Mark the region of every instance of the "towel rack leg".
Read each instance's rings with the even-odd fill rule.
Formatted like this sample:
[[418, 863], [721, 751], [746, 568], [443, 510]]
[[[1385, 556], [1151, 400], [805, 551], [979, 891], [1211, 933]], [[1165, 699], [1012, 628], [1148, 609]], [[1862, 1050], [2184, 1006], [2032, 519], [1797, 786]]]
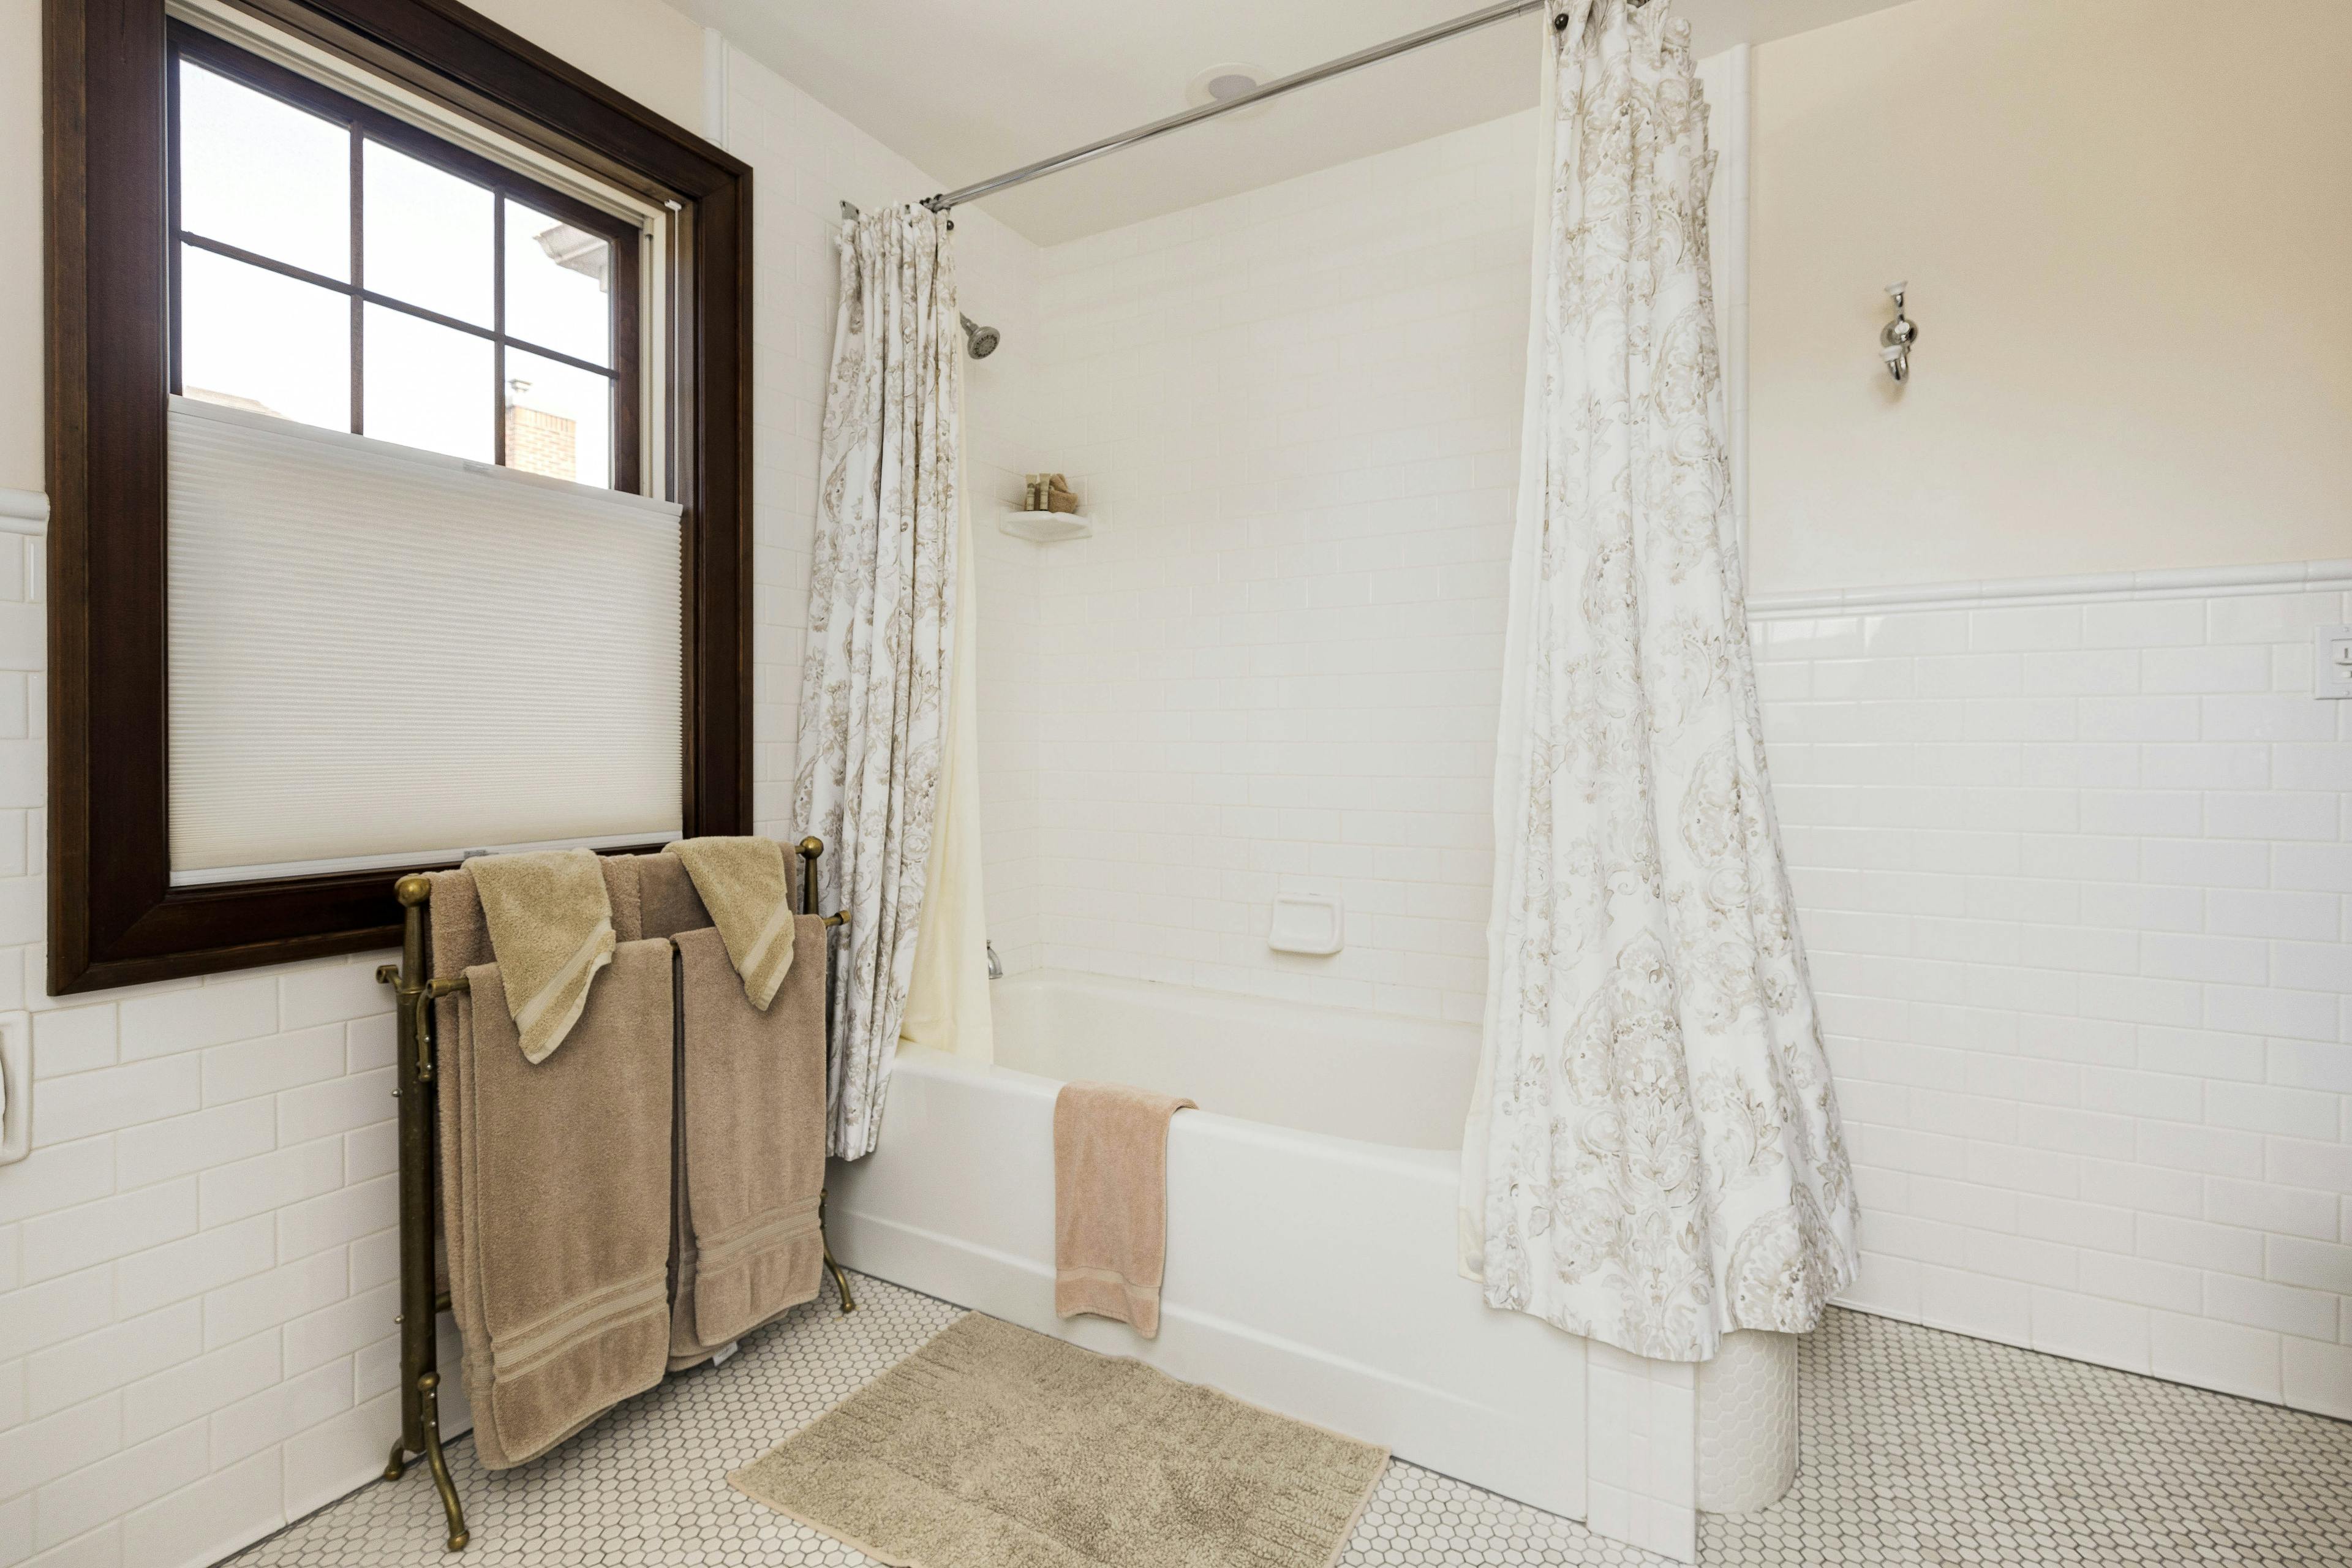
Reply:
[[469, 1541], [469, 1534], [443, 1450], [437, 1417], [438, 1372], [426, 1372], [419, 1381], [418, 1394], [425, 1414], [425, 1456], [430, 1472], [444, 1508], [448, 1528], [446, 1546], [450, 1552], [464, 1552]]
[[856, 1310], [856, 1302], [847, 1281], [845, 1273], [831, 1253], [829, 1242], [824, 1232], [824, 1207], [825, 1194], [821, 1190], [819, 1210], [819, 1230], [824, 1267], [831, 1273], [840, 1298], [840, 1312], [845, 1315]]
[[393, 1446], [384, 1476], [399, 1479], [412, 1453], [425, 1458], [445, 1511], [449, 1552], [464, 1551], [470, 1535], [444, 1455], [439, 1425], [436, 1318], [446, 1300], [437, 1290], [434, 1267], [435, 1104], [435, 1066], [430, 1036], [432, 1004], [425, 947], [425, 921], [431, 883], [423, 876], [407, 876], [394, 888], [404, 912], [402, 961], [377, 970], [377, 980], [394, 987], [395, 1004], [400, 1293], [401, 1433]]
[[[803, 873], [801, 912], [813, 914], [817, 910], [819, 894], [818, 862], [824, 847], [822, 839], [811, 835], [795, 846], [795, 853], [801, 858]], [[824, 1268], [832, 1274], [841, 1301], [840, 1311], [845, 1315], [856, 1310], [845, 1273], [832, 1255], [824, 1229], [824, 1193], [820, 1191], [819, 1226]], [[830, 1081], [832, 1059], [832, 971], [828, 951], [826, 982], [827, 1078]], [[846, 922], [846, 913], [838, 913], [825, 920], [827, 936]]]

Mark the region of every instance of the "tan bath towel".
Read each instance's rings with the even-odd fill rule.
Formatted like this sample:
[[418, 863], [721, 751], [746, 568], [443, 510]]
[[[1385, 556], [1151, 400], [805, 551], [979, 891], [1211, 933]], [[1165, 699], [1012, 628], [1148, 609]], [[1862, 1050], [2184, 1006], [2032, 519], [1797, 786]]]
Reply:
[[610, 963], [615, 943], [612, 905], [598, 855], [583, 849], [478, 858], [466, 865], [478, 890], [493, 954], [500, 970], [523, 1057], [532, 1064], [542, 1062], [562, 1044], [583, 1012], [594, 975]]
[[[817, 1212], [824, 1178], [825, 1092], [824, 965], [796, 964], [764, 1014], [750, 1005], [719, 932], [707, 928], [677, 935], [680, 1018], [679, 1193], [672, 1257], [677, 1283], [668, 1353], [673, 1368], [698, 1362], [786, 1310], [813, 1299], [820, 1289], [823, 1251]], [[824, 928], [815, 917], [801, 917], [800, 939], [817, 948]]]
[[1166, 1238], [1166, 1145], [1172, 1115], [1196, 1102], [1118, 1084], [1072, 1081], [1058, 1091], [1054, 1116], [1056, 1266], [1055, 1310], [1063, 1318], [1088, 1313], [1130, 1323], [1145, 1339], [1158, 1336]]
[[[667, 941], [621, 942], [562, 1053], [536, 1065], [524, 1058], [497, 964], [465, 967], [469, 989], [443, 1003], [438, 1082], [443, 1212], [452, 1308], [465, 1343], [463, 1370], [476, 1420], [477, 1449], [486, 1468], [503, 1469], [536, 1458], [622, 1400], [658, 1384], [666, 1368], [673, 1057], [672, 952]], [[441, 900], [436, 881], [436, 970], [480, 939], [465, 929], [466, 899]]]
[[642, 936], [673, 938], [683, 932], [712, 927], [716, 923], [697, 892], [684, 863], [677, 855], [660, 854], [608, 858], [634, 868], [638, 893]]
[[794, 947], [790, 879], [782, 846], [765, 837], [702, 837], [675, 841], [666, 847], [685, 864], [699, 898], [709, 909], [753, 1007], [766, 1011], [793, 962]]

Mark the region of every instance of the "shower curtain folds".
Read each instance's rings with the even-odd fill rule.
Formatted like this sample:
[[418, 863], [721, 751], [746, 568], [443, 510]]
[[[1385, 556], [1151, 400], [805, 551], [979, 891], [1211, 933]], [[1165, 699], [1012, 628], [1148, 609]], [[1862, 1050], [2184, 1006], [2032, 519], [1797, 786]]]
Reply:
[[850, 935], [835, 991], [828, 1144], [831, 1154], [856, 1159], [872, 1151], [915, 969], [955, 679], [961, 518], [961, 320], [947, 218], [911, 205], [862, 215], [839, 232], [840, 300], [821, 435], [818, 494], [798, 731], [793, 819], [824, 842], [823, 899], [848, 912]]
[[1772, 808], [1741, 589], [1707, 250], [1706, 197], [1714, 162], [1687, 34], [1667, 0], [1554, 0], [1546, 48], [1545, 213], [1540, 222], [1496, 779], [1496, 864], [1482, 1060], [1465, 1138], [1459, 1233], [1464, 1273], [1484, 1281], [1486, 1300], [1649, 1358], [1700, 1361], [1732, 1330], [1807, 1331], [1856, 1268], [1853, 1186]]

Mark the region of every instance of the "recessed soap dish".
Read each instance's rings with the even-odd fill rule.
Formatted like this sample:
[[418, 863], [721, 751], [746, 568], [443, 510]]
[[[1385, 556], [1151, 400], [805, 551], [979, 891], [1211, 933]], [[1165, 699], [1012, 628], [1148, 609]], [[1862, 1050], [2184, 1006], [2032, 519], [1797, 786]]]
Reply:
[[1339, 952], [1343, 945], [1344, 912], [1341, 898], [1335, 894], [1306, 893], [1276, 893], [1268, 934], [1269, 948], [1276, 952], [1313, 955], [1328, 955]]
[[1082, 514], [1047, 511], [1011, 511], [1003, 518], [1000, 528], [1005, 534], [1039, 542], [1052, 542], [1088, 537], [1094, 532], [1091, 520]]

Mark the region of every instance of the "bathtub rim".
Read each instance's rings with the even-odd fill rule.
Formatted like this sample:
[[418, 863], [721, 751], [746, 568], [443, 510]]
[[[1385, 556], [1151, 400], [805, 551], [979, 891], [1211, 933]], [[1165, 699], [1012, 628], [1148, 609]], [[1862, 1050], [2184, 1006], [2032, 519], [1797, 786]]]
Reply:
[[[1185, 1109], [1171, 1120], [1170, 1136], [1190, 1142], [1198, 1137], [1265, 1147], [1312, 1148], [1323, 1156], [1363, 1167], [1423, 1173], [1435, 1170], [1458, 1171], [1461, 1149], [1432, 1150], [1341, 1136], [1193, 1107]], [[990, 1083], [1017, 1096], [1051, 1104], [1068, 1081], [994, 1062], [981, 1063], [932, 1047], [901, 1041], [893, 1063], [892, 1077], [908, 1069], [924, 1076], [956, 1077]], [[889, 1110], [886, 1100], [883, 1118], [887, 1129]]]

